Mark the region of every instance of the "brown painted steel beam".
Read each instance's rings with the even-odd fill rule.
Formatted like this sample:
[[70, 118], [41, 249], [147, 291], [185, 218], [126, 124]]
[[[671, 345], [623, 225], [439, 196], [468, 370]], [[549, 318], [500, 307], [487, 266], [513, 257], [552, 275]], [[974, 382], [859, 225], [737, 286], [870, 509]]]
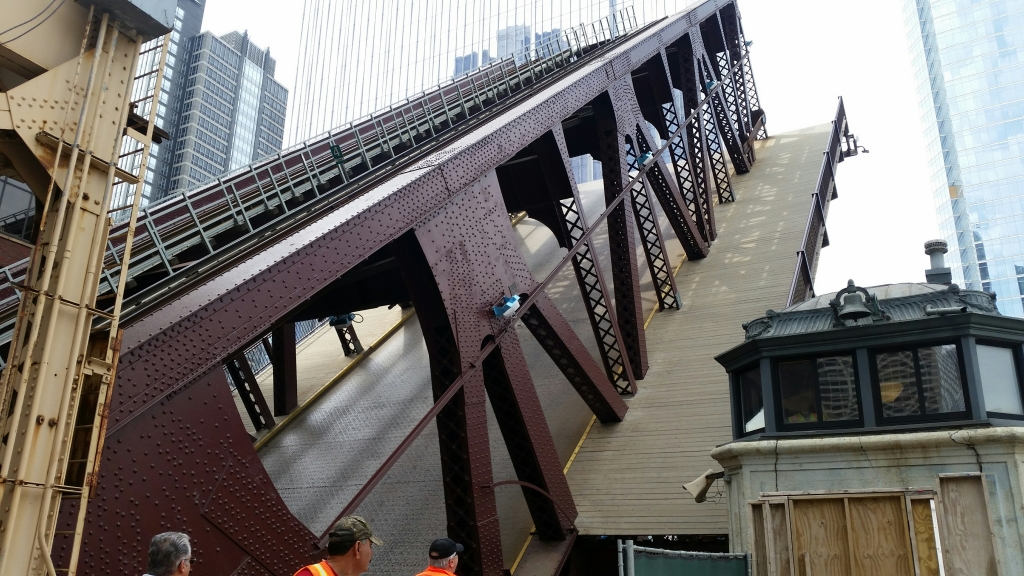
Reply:
[[[641, 74], [633, 73], [632, 84], [637, 101], [632, 112], [642, 126], [645, 121], [656, 128], [661, 139], [672, 139], [669, 150], [676, 179], [667, 177], [668, 169], [662, 156], [656, 158], [657, 165], [648, 172], [648, 180], [666, 216], [690, 260], [700, 259], [707, 256], [710, 245], [703, 216], [699, 210], [692, 186], [692, 176], [686, 152], [682, 145], [685, 139], [681, 137], [670, 138], [677, 130], [679, 123], [675, 110], [675, 98], [663, 50], [659, 50], [640, 70]], [[637, 130], [638, 135], [643, 132], [643, 141], [637, 140], [640, 154], [650, 151], [652, 147], [647, 142], [648, 135], [646, 130]], [[690, 198], [685, 197], [684, 192], [689, 192]], [[685, 189], [684, 182], [690, 187]]]
[[[660, 310], [680, 307], [678, 293], [667, 257], [667, 253], [659, 224], [647, 191], [648, 178], [659, 172], [657, 166], [652, 166], [645, 177], [638, 180], [631, 186], [633, 210], [645, 255], [647, 261]], [[631, 171], [640, 172], [639, 154], [631, 137], [625, 135], [626, 161]], [[637, 138], [642, 138], [642, 130], [638, 124]]]
[[[643, 379], [647, 369], [647, 356], [638, 266], [636, 255], [636, 223], [629, 213], [633, 206], [624, 202], [617, 205], [607, 219], [607, 228], [616, 311], [616, 315], [624, 348], [634, 376], [638, 380]], [[610, 94], [604, 93], [591, 102], [597, 127], [599, 148], [598, 159], [601, 163], [606, 203], [608, 205], [625, 190], [624, 186], [630, 179], [626, 169], [624, 143], [617, 122]]]
[[[676, 98], [675, 93], [670, 90], [671, 96], [669, 100], [661, 103], [660, 110], [666, 129], [666, 137], [669, 141], [669, 151], [676, 179], [676, 186], [682, 199], [682, 204], [696, 228], [700, 241], [709, 246], [713, 238], [713, 234], [709, 229], [709, 224], [705, 217], [698, 195], [694, 164], [690, 161], [694, 156], [694, 152], [690, 147], [686, 132], [679, 130], [682, 119], [680, 116], [682, 100]], [[659, 51], [661, 66], [659, 71], [652, 70], [652, 74], [663, 74], [671, 88], [672, 76], [668, 53], [663, 49]]]
[[695, 194], [707, 228], [708, 239], [713, 241], [717, 235], [710, 189], [713, 184], [711, 172], [711, 164], [708, 154], [708, 146], [702, 113], [701, 92], [694, 62], [693, 47], [687, 33], [672, 45], [673, 50], [667, 53], [674, 84], [682, 92], [683, 117], [687, 118], [683, 122], [694, 175]]
[[688, 35], [691, 46], [692, 62], [694, 78], [697, 82], [697, 90], [703, 91], [704, 97], [700, 105], [699, 124], [704, 137], [711, 175], [717, 191], [719, 203], [729, 202], [734, 200], [725, 157], [726, 153], [725, 146], [719, 130], [714, 108], [721, 92], [721, 86], [708, 87], [713, 79], [699, 27], [696, 27]]
[[[535, 387], [527, 367], [527, 360], [514, 333], [503, 340], [499, 348], [485, 359], [482, 368], [488, 397], [505, 442], [518, 480], [532, 484], [547, 492], [549, 496], [524, 487], [523, 493], [538, 535], [542, 540], [564, 540], [576, 516], [576, 509]], [[570, 514], [565, 519], [561, 513]]]
[[[593, 243], [588, 241], [573, 257], [573, 268], [604, 367], [609, 380], [620, 393], [630, 393], [636, 391], [636, 384], [630, 367], [623, 357], [620, 330], [613, 310], [608, 304], [607, 295], [608, 291], [599, 261], [593, 248]], [[560, 124], [552, 128], [551, 132], [540, 139], [541, 148], [538, 153], [545, 178], [551, 187], [568, 186], [570, 190], [569, 197], [564, 200], [556, 200], [565, 194], [553, 194], [551, 200], [562, 213], [559, 223], [562, 234], [566, 236], [568, 246], [575, 245], [586, 231], [588, 227], [585, 215], [581, 210], [582, 202], [572, 170], [563, 131]]]
[[229, 374], [234, 384], [239, 397], [245, 408], [256, 431], [273, 428], [275, 424], [270, 408], [259, 386], [254, 373], [243, 351], [230, 360], [226, 365]]
[[272, 351], [274, 412], [274, 416], [285, 416], [298, 406], [297, 393], [296, 336], [294, 323], [286, 322], [273, 331], [272, 344]]
[[[716, 56], [719, 69], [719, 75], [728, 79], [732, 86], [734, 93], [735, 102], [730, 103], [730, 108], [735, 116], [737, 124], [741, 133], [741, 138], [747, 142], [751, 139], [753, 126], [750, 105], [744, 82], [742, 68], [738, 65], [745, 56], [745, 47], [740, 43], [735, 16], [728, 17], [719, 12], [716, 17], [723, 48]], [[754, 162], [755, 158], [753, 147], [748, 144], [746, 152]]]
[[628, 407], [614, 389], [608, 384], [599, 367], [592, 359], [576, 336], [568, 322], [546, 295], [541, 295], [529, 309], [521, 315], [523, 322], [601, 422], [606, 423], [622, 421]]
[[753, 161], [749, 154], [750, 148], [747, 144], [747, 136], [743, 128], [738, 107], [738, 99], [732, 76], [728, 53], [725, 49], [720, 27], [717, 18], [707, 20], [701, 24], [699, 34], [695, 31], [691, 39], [700, 43], [699, 64], [704, 85], [714, 87], [706, 90], [711, 100], [711, 108], [724, 148], [728, 153], [736, 172], [742, 174], [748, 172]]
[[[650, 271], [660, 309], [679, 308], [678, 294], [668, 261], [664, 239], [648, 193], [648, 180], [656, 177], [662, 184], [665, 178], [660, 175], [663, 163], [662, 158], [652, 154], [650, 168], [644, 177], [633, 181], [630, 186], [632, 205], [640, 240]], [[612, 85], [609, 92], [615, 114], [623, 161], [628, 175], [639, 174], [641, 166], [635, 138], [642, 137], [645, 144], [647, 125], [641, 114], [634, 92], [632, 82], [621, 81]]]
[[418, 317], [430, 359], [433, 393], [436, 402], [459, 380], [460, 388], [438, 412], [436, 417], [447, 514], [448, 537], [467, 546], [459, 562], [466, 562], [461, 572], [480, 576], [494, 576], [500, 573], [502, 566], [500, 534], [496, 519], [497, 513], [493, 489], [488, 487], [493, 483], [487, 425], [486, 398], [483, 374], [478, 371], [463, 375], [463, 363], [458, 340], [439, 285], [431, 280], [434, 276], [430, 261], [422, 242], [416, 233], [408, 233], [395, 242], [394, 250]]
[[720, 16], [726, 29], [726, 40], [728, 48], [734, 51], [733, 60], [738, 63], [739, 69], [737, 73], [751, 118], [751, 126], [757, 139], [764, 139], [768, 137], [765, 125], [765, 115], [758, 98], [757, 90], [749, 57], [749, 51], [743, 31], [741, 14], [736, 3], [732, 3], [722, 8]]

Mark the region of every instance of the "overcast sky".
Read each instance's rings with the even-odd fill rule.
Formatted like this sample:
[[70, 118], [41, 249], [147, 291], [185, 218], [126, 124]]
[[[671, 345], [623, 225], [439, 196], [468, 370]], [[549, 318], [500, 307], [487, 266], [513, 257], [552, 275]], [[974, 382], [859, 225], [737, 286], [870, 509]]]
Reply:
[[[831, 245], [822, 251], [815, 286], [819, 294], [840, 289], [850, 277], [862, 286], [922, 280], [929, 261], [923, 253], [923, 242], [938, 236], [935, 214], [927, 181], [918, 109], [915, 103], [901, 0], [739, 0], [746, 36], [753, 41], [751, 57], [763, 108], [767, 115], [770, 134], [828, 122], [834, 117], [838, 95], [844, 98], [850, 126], [870, 153], [843, 161], [838, 172], [838, 199], [832, 204], [827, 225]], [[255, 43], [269, 49], [278, 62], [276, 77], [289, 89], [294, 82], [301, 23], [301, 2], [295, 1], [283, 9], [280, 0], [207, 0], [203, 29], [219, 34], [246, 29]]]

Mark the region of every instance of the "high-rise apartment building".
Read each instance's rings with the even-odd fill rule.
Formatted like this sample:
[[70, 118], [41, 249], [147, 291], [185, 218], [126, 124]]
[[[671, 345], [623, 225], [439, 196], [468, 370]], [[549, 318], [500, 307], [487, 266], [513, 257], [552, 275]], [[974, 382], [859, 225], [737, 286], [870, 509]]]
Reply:
[[940, 230], [951, 249], [948, 262], [952, 269], [954, 282], [971, 289], [995, 292], [1001, 313], [1024, 317], [1024, 58], [1024, 3], [1019, 0], [991, 0], [984, 2], [965, 2], [954, 0], [905, 0], [905, 14], [929, 160], [929, 167]]
[[183, 191], [215, 178], [224, 173], [280, 151], [282, 144], [288, 92], [274, 77], [276, 63], [268, 51], [253, 44], [246, 33], [234, 32], [218, 37], [208, 31], [189, 39], [186, 51], [188, 68], [181, 70], [186, 79], [169, 172], [168, 193]]

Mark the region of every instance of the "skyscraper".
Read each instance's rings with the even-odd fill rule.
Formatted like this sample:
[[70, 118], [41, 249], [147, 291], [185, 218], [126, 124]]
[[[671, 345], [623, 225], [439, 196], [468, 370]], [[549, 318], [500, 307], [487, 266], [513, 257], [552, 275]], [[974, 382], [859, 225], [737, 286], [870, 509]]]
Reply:
[[927, 149], [933, 194], [940, 230], [951, 249], [949, 262], [955, 282], [968, 288], [996, 292], [1001, 313], [1024, 317], [1024, 283], [1020, 271], [1024, 265], [1024, 97], [1024, 11], [1019, 1], [997, 0], [969, 4], [952, 0], [905, 0], [905, 15]]
[[[187, 75], [183, 73], [187, 63], [187, 58], [184, 53], [184, 44], [191, 38], [199, 33], [201, 28], [205, 4], [192, 0], [178, 0], [168, 53], [157, 116], [157, 125], [171, 134], [171, 140], [152, 144], [142, 196], [142, 206], [166, 196], [167, 190], [167, 179], [173, 154], [172, 145], [176, 132], [175, 120], [179, 117], [182, 96]], [[132, 186], [123, 184], [115, 187], [113, 205], [120, 206], [130, 203], [131, 194], [135, 192]], [[143, 94], [148, 86], [135, 86], [134, 91], [137, 95]], [[149, 69], [153, 65], [140, 61], [137, 70]], [[163, 39], [154, 39], [151, 43], [159, 43]], [[157, 53], [150, 53], [150, 57], [156, 57]]]
[[453, 75], [453, 79], [461, 76], [488, 64], [494, 60], [490, 55], [490, 50], [483, 50], [482, 57], [475, 51], [463, 56], [456, 56]]
[[497, 55], [499, 59], [511, 56], [515, 58], [516, 62], [520, 63], [524, 62], [531, 47], [531, 33], [530, 26], [522, 25], [514, 25], [500, 29], [497, 34]]
[[168, 193], [185, 190], [281, 150], [289, 91], [274, 79], [276, 63], [268, 51], [255, 46], [245, 33], [234, 32], [218, 37], [208, 31], [189, 40], [186, 53], [190, 67], [181, 74], [187, 78], [174, 143], [174, 153], [169, 174]]
[[564, 40], [560, 38], [560, 29], [555, 28], [551, 30], [536, 34], [534, 46], [538, 52], [545, 56], [550, 56], [558, 52], [563, 48]]
[[[609, 17], [609, 4], [604, 0], [574, 0], [569, 2], [510, 0], [502, 2], [481, 2], [474, 0], [351, 0], [344, 2], [328, 0], [304, 0], [301, 43], [285, 145], [303, 141], [373, 112], [473, 69], [472, 52], [479, 54], [479, 67], [488, 64], [488, 57], [497, 59], [519, 53], [521, 59], [533, 45], [531, 30], [563, 30]], [[677, 12], [694, 0], [660, 0], [636, 5], [641, 22]]]

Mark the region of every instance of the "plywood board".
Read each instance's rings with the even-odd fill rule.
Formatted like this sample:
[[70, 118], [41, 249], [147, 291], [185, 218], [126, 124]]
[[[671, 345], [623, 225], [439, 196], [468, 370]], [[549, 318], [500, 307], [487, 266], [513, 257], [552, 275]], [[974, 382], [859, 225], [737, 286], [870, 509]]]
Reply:
[[979, 475], [965, 477], [940, 477], [940, 507], [941, 542], [946, 576], [994, 576], [998, 574], [993, 545], [983, 481]]
[[765, 505], [761, 504], [753, 504], [751, 507], [751, 538], [753, 561], [753, 576], [769, 576], [767, 559], [768, 555], [764, 509]]
[[771, 540], [770, 544], [773, 550], [773, 554], [770, 561], [772, 565], [772, 576], [792, 576], [792, 554], [790, 538], [790, 528], [785, 504], [769, 504], [769, 517]]
[[794, 500], [790, 503], [792, 520], [794, 553], [797, 559], [798, 576], [852, 576], [845, 507], [843, 499], [822, 499], [818, 500]]
[[850, 539], [852, 570], [854, 574], [869, 574], [877, 576], [914, 576], [914, 567], [906, 509], [903, 496], [891, 496], [875, 498], [851, 498], [847, 500], [849, 513], [848, 528]]
[[912, 499], [911, 506], [913, 521], [914, 535], [916, 539], [919, 576], [940, 576], [931, 506], [931, 500], [925, 499]]

